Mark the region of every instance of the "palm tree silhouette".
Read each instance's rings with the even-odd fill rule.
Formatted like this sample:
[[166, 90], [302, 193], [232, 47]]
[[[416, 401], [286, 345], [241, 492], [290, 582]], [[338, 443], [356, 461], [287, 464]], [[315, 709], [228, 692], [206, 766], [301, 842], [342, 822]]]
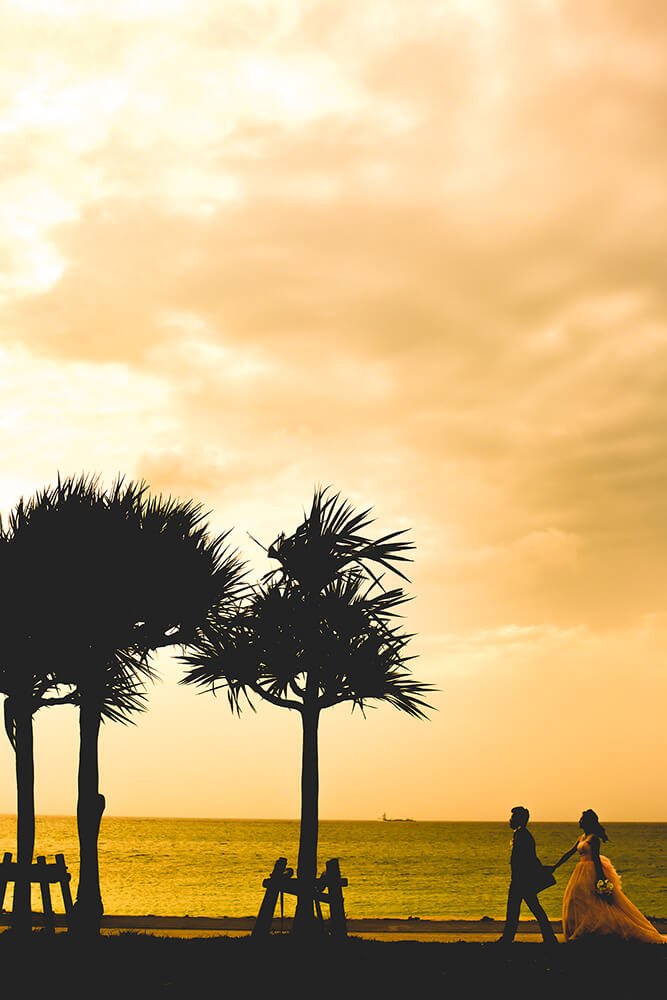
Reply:
[[[233, 607], [211, 618], [200, 639], [190, 645], [182, 660], [189, 667], [181, 683], [226, 689], [232, 710], [239, 711], [243, 697], [252, 705], [253, 694], [277, 706], [299, 713], [302, 724], [301, 812], [297, 876], [302, 885], [314, 885], [317, 875], [318, 811], [319, 788], [318, 727], [321, 711], [347, 701], [364, 711], [369, 701], [385, 701], [414, 717], [423, 719], [429, 706], [423, 698], [433, 687], [413, 679], [406, 665], [406, 646], [411, 636], [399, 630], [397, 609], [408, 599], [400, 587], [384, 590], [378, 568], [388, 569], [406, 579], [396, 566], [413, 546], [397, 532], [373, 540], [361, 534], [372, 521], [369, 510], [358, 512], [338, 495], [317, 488], [310, 511], [292, 535], [281, 534], [267, 550], [268, 556], [280, 564]], [[314, 900], [305, 893], [299, 896], [294, 924], [296, 933], [310, 932], [315, 924]]]
[[[80, 737], [77, 818], [81, 855], [80, 877], [75, 914], [75, 928], [97, 931], [102, 912], [97, 845], [104, 800], [99, 791], [98, 736], [102, 720], [130, 721], [130, 714], [143, 704], [143, 680], [151, 675], [149, 655], [158, 648], [193, 640], [208, 614], [236, 595], [245, 571], [241, 562], [224, 544], [228, 533], [210, 538], [201, 505], [148, 495], [147, 484], [118, 480], [105, 492], [97, 477], [84, 475], [61, 480], [17, 505], [10, 516], [8, 549], [12, 549], [15, 580], [33, 614], [18, 618], [20, 636], [38, 637], [37, 650], [53, 668], [44, 683], [65, 685], [68, 692], [61, 700], [78, 704]], [[23, 858], [28, 856], [27, 835]], [[24, 652], [32, 652], [30, 641]]]

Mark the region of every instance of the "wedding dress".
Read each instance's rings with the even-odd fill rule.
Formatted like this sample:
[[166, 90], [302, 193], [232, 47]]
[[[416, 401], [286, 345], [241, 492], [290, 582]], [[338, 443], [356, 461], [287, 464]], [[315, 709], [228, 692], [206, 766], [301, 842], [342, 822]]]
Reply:
[[566, 942], [592, 936], [609, 936], [631, 941], [651, 943], [667, 943], [667, 938], [659, 932], [622, 892], [620, 877], [607, 857], [600, 855], [600, 860], [605, 878], [613, 883], [613, 891], [610, 897], [602, 897], [596, 893], [597, 876], [591, 848], [591, 836], [586, 836], [579, 841], [577, 848], [580, 859], [573, 871], [565, 890], [563, 902], [563, 931]]

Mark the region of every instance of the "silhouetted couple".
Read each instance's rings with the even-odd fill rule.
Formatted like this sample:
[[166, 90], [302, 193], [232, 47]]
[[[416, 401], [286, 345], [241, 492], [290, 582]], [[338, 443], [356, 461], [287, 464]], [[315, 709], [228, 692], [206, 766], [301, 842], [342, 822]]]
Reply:
[[576, 853], [579, 859], [565, 888], [562, 917], [564, 939], [568, 941], [589, 938], [601, 938], [652, 943], [667, 943], [667, 941], [622, 892], [620, 879], [610, 860], [600, 853], [600, 846], [608, 837], [595, 812], [590, 809], [584, 811], [578, 823], [582, 833], [574, 845], [552, 866], [542, 865], [537, 856], [535, 842], [527, 827], [530, 812], [524, 807], [514, 807], [510, 819], [510, 826], [514, 831], [511, 856], [511, 880], [509, 889], [505, 927], [499, 943], [511, 943], [516, 933], [521, 905], [524, 900], [539, 923], [545, 943], [558, 943], [553, 929], [537, 897], [539, 892], [556, 883], [552, 872]]

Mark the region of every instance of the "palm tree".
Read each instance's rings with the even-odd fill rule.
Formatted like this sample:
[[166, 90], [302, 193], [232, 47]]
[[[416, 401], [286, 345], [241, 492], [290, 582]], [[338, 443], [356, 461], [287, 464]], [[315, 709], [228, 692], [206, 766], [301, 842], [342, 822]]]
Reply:
[[[319, 772], [318, 755], [318, 727], [321, 711], [347, 701], [364, 711], [369, 701], [385, 701], [416, 718], [425, 718], [428, 705], [424, 698], [432, 686], [414, 680], [406, 665], [406, 647], [411, 636], [400, 630], [397, 609], [408, 599], [400, 587], [384, 590], [378, 566], [403, 576], [395, 564], [406, 560], [412, 546], [396, 532], [373, 541], [360, 533], [372, 522], [369, 509], [358, 513], [338, 495], [316, 490], [310, 511], [292, 536], [280, 535], [266, 552], [280, 564], [232, 608], [211, 618], [200, 639], [181, 658], [189, 667], [182, 681], [212, 689], [226, 688], [231, 708], [239, 712], [243, 696], [252, 704], [253, 694], [277, 706], [295, 711], [302, 717], [301, 816], [297, 876], [302, 885], [314, 886], [317, 874]], [[311, 930], [315, 921], [313, 899], [302, 893], [298, 901], [294, 925], [296, 933]]]
[[[148, 661], [151, 650], [192, 640], [207, 616], [235, 595], [245, 572], [239, 558], [225, 546], [226, 535], [210, 538], [201, 505], [148, 495], [146, 484], [118, 480], [105, 492], [96, 476], [63, 479], [16, 506], [9, 518], [9, 540], [14, 556], [13, 565], [23, 598], [20, 635], [40, 636], [40, 651], [53, 665], [49, 680], [68, 686], [67, 699], [79, 705], [80, 746], [77, 815], [81, 857], [80, 881], [76, 907], [77, 928], [98, 929], [102, 909], [97, 858], [97, 841], [104, 800], [99, 791], [98, 736], [102, 719], [129, 721], [129, 714], [142, 705], [142, 678], [150, 676]], [[28, 643], [24, 653], [31, 654], [32, 646]]]

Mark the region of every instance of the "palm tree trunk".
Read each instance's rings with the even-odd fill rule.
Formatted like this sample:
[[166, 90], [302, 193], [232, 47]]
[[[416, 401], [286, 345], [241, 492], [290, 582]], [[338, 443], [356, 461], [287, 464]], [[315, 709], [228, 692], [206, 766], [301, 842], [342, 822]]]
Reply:
[[312, 934], [317, 926], [312, 892], [317, 876], [318, 818], [319, 785], [318, 740], [319, 708], [304, 705], [302, 716], [303, 739], [302, 750], [300, 838], [297, 868], [297, 875], [300, 889], [293, 927], [293, 931], [299, 935]]
[[24, 878], [18, 872], [14, 890], [12, 924], [14, 929], [21, 933], [30, 933], [32, 925], [31, 914], [31, 898], [30, 867], [33, 859], [35, 835], [34, 761], [33, 738], [32, 700], [28, 697], [14, 700], [16, 777], [17, 789], [17, 862], [24, 868]]
[[79, 753], [77, 823], [80, 853], [80, 873], [74, 914], [73, 927], [78, 933], [98, 934], [103, 910], [99, 878], [98, 843], [100, 825], [105, 803], [104, 797], [99, 793], [98, 741], [101, 716], [98, 700], [82, 694], [79, 716], [80, 742]]

